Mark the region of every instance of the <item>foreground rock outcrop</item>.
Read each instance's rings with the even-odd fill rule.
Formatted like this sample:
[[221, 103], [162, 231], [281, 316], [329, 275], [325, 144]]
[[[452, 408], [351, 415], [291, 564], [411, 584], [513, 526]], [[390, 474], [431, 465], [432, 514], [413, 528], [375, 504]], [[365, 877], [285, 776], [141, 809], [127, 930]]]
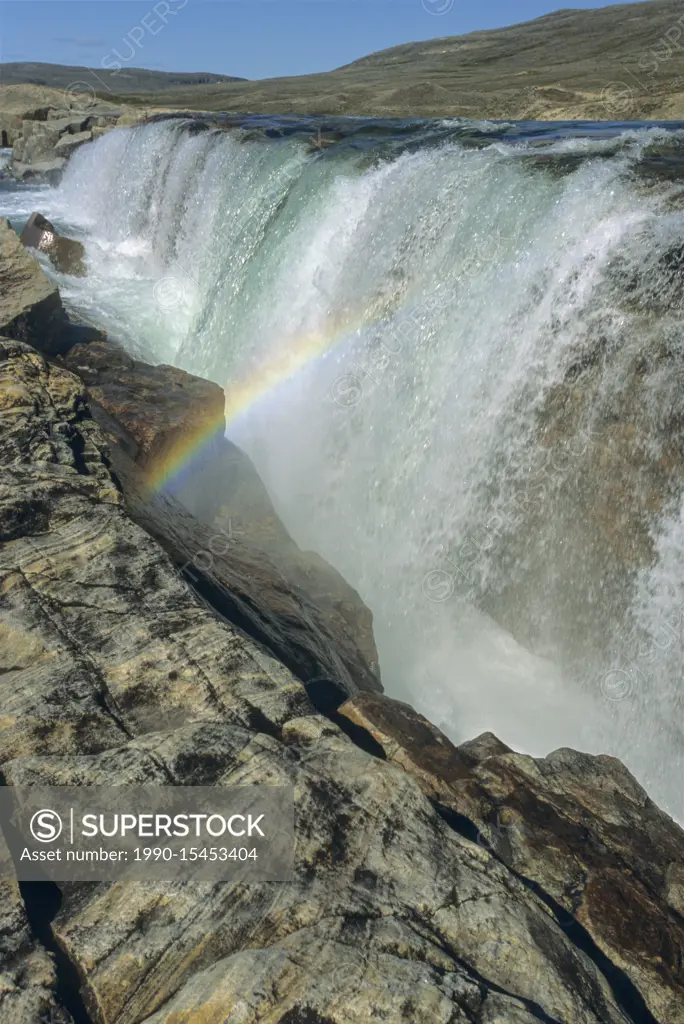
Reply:
[[[368, 647], [373, 635], [357, 595], [332, 571], [289, 543], [250, 462], [222, 439], [219, 389], [170, 367], [147, 367], [102, 338], [72, 347], [51, 361], [21, 340], [0, 339], [0, 771], [4, 785], [291, 785], [295, 791], [295, 879], [289, 883], [201, 882], [0, 885], [0, 1018], [9, 1024], [370, 1024], [684, 1024], [684, 833], [654, 805], [618, 760], [561, 750], [542, 760], [516, 754], [490, 734], [457, 747], [413, 709], [383, 696]], [[157, 465], [185, 446], [199, 411], [219, 429], [203, 460], [192, 460], [173, 486], [159, 489]], [[241, 526], [222, 548], [213, 543], [222, 515]], [[319, 582], [316, 598], [288, 573]], [[207, 492], [212, 466], [223, 484]]]
[[[321, 558], [301, 551], [285, 531], [250, 460], [224, 437], [224, 393], [218, 386], [170, 366], [152, 366], [130, 358], [119, 346], [103, 340], [74, 346], [64, 358], [65, 365], [83, 379], [91, 409], [109, 441], [113, 471], [122, 482], [130, 515], [161, 542], [197, 593], [263, 643], [303, 682], [322, 675], [337, 680], [349, 694], [361, 689], [381, 690], [371, 616], [356, 592]], [[159, 488], [158, 479], [165, 467], [182, 461], [182, 469]]]
[[7, 220], [0, 219], [0, 334], [22, 341], [40, 335], [44, 351], [55, 353], [63, 347], [66, 324], [66, 317], [57, 287], [48, 279], [34, 258], [26, 250]]
[[684, 1021], [684, 866], [681, 829], [649, 800], [644, 790], [616, 758], [559, 750], [540, 760], [515, 753], [489, 733], [456, 749], [444, 735], [407, 705], [363, 693], [341, 706], [338, 713], [371, 733], [387, 757], [417, 779], [423, 791], [463, 834], [471, 833], [549, 906], [573, 940], [606, 969], [616, 988], [627, 995], [639, 1020]]
[[[57, 287], [47, 276], [38, 262], [21, 241], [8, 220], [0, 218], [0, 335], [17, 340], [31, 340], [40, 336], [40, 350], [51, 357], [66, 352], [78, 342], [103, 337], [100, 331], [84, 323], [78, 323], [66, 315]], [[47, 254], [63, 260], [68, 258], [72, 273], [75, 268], [73, 259], [82, 259], [80, 244], [69, 239], [48, 240]], [[37, 239], [28, 235], [27, 244]]]

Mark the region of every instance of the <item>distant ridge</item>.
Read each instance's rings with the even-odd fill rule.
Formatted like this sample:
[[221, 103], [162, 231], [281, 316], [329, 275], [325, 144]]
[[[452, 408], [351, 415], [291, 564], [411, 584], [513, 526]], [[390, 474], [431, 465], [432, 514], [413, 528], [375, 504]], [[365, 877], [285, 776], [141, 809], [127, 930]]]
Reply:
[[157, 71], [123, 66], [120, 71], [45, 63], [16, 62], [0, 64], [0, 85], [32, 84], [57, 89], [67, 89], [75, 83], [85, 82], [104, 95], [110, 91], [119, 95], [212, 85], [219, 83], [247, 81], [239, 77], [209, 73], [181, 73]]
[[[528, 22], [503, 28], [403, 44], [362, 57], [333, 71], [313, 75], [250, 81], [217, 75], [180, 75], [126, 68], [117, 74], [93, 71], [105, 84], [102, 88], [92, 85], [102, 97], [143, 106], [154, 104], [171, 108], [236, 112], [460, 117], [506, 120], [684, 120], [684, 2], [680, 0], [651, 0], [589, 10], [563, 9]], [[13, 81], [27, 81], [54, 84], [51, 68], [63, 87], [86, 75], [88, 70], [49, 65], [0, 65], [0, 84], [8, 83], [5, 69], [15, 69]], [[438, 30], [440, 17], [431, 18]]]

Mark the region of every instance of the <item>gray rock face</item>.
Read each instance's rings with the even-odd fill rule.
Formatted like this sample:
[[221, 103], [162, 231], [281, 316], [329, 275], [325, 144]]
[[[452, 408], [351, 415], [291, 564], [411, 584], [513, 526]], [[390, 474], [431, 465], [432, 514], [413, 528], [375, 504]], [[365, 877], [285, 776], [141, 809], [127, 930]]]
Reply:
[[46, 352], [57, 352], [63, 348], [66, 319], [58, 289], [48, 279], [35, 259], [25, 248], [7, 220], [0, 219], [0, 334], [19, 340], [25, 340], [39, 334], [43, 340]]
[[0, 140], [3, 145], [14, 147], [10, 170], [18, 180], [38, 180], [56, 184], [68, 158], [77, 148], [95, 137], [90, 129], [99, 124], [98, 134], [115, 124], [120, 111], [115, 108], [104, 105], [83, 110], [53, 108], [27, 112], [23, 118], [16, 114], [0, 115]]
[[66, 158], [56, 158], [29, 164], [17, 161], [12, 161], [11, 168], [13, 177], [22, 182], [35, 181], [39, 183], [57, 184], [66, 165]]
[[631, 993], [630, 1000], [640, 1020], [652, 1019], [677, 1024], [684, 1022], [684, 914], [684, 832], [653, 804], [625, 767], [614, 758], [560, 749], [542, 760], [514, 753], [489, 733], [458, 748], [408, 705], [363, 693], [338, 709], [341, 716], [369, 731], [388, 759], [418, 779], [423, 792], [476, 830], [480, 842], [544, 899], [568, 933], [597, 960], [613, 965], [613, 984]]
[[[153, 366], [134, 360], [109, 341], [75, 345], [65, 358], [65, 364], [85, 381], [87, 398], [111, 445], [112, 464], [124, 487], [128, 509], [137, 522], [160, 541], [195, 590], [263, 643], [303, 681], [326, 675], [340, 681], [348, 694], [361, 690], [381, 690], [370, 614], [355, 591], [322, 559], [300, 550], [285, 531], [250, 460], [224, 437], [224, 393], [218, 386], [169, 366]], [[186, 450], [194, 437], [212, 432], [216, 435], [206, 451], [186, 463], [182, 477], [170, 493], [160, 493], [154, 482], [159, 467], [175, 461], [175, 452]]]
[[75, 134], [63, 134], [59, 139], [54, 146], [54, 152], [57, 157], [69, 156], [76, 149], [85, 143], [92, 141], [93, 137], [91, 131], [85, 131]]
[[90, 123], [92, 116], [90, 112], [83, 112], [79, 113], [73, 112], [67, 113], [63, 116], [48, 120], [48, 124], [51, 130], [56, 132], [58, 136], [67, 133], [76, 134], [81, 133], [87, 129]]
[[13, 158], [18, 162], [31, 163], [36, 163], [54, 158], [54, 148], [60, 137], [60, 132], [54, 122], [40, 122], [24, 121], [22, 136], [15, 142]]
[[[607, 873], [603, 905], [650, 869], [651, 907], [674, 945], [681, 920], [683, 834], [652, 806], [617, 761], [563, 752], [540, 763], [501, 750], [492, 737], [461, 752], [409, 708], [370, 694], [355, 697], [356, 742], [331, 720], [314, 712], [300, 681], [236, 624], [196, 599], [160, 545], [132, 521], [111, 470], [108, 442], [88, 412], [82, 381], [22, 344], [4, 340], [0, 345], [0, 618], [1, 768], [6, 784], [164, 782], [225, 785], [287, 782], [295, 786], [297, 840], [293, 883], [122, 883], [64, 887], [59, 913], [43, 923], [62, 954], [80, 979], [79, 1001], [97, 1024], [367, 1024], [371, 1021], [413, 1024], [650, 1024], [682, 1020], [672, 984], [651, 948], [639, 950], [641, 973], [631, 969], [629, 947], [587, 942], [588, 922], [576, 933], [555, 904], [581, 914], [564, 890], [567, 867], [580, 874], [584, 850], [602, 842], [609, 848], [623, 888]], [[17, 998], [47, 999], [69, 1021], [50, 955], [28, 938], [18, 949], [0, 948], [0, 971], [20, 979]], [[494, 798], [517, 807], [527, 792], [535, 795], [534, 813], [515, 818], [510, 855], [481, 835]], [[681, 971], [681, 953], [667, 962], [667, 971]], [[30, 1006], [23, 1017], [6, 1019], [39, 1024]]]

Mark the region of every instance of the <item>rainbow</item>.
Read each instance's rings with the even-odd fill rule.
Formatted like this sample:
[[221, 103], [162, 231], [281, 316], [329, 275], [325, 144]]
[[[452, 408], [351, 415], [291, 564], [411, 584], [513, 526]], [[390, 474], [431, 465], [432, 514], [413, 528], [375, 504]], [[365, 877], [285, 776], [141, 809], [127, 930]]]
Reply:
[[[270, 357], [268, 361], [251, 373], [250, 377], [241, 383], [230, 382], [225, 389], [226, 399], [225, 412], [211, 420], [202, 422], [196, 433], [187, 436], [157, 461], [148, 473], [148, 484], [155, 492], [169, 487], [211, 443], [223, 436], [226, 428], [260, 400], [317, 359], [325, 356], [360, 329], [381, 321], [388, 315], [369, 318], [366, 310], [347, 316], [343, 322], [335, 324], [332, 330], [312, 332], [292, 339], [286, 351], [279, 357]], [[403, 306], [418, 290], [418, 284], [406, 289], [402, 299]], [[450, 304], [454, 299], [453, 294], [440, 301], [442, 306]], [[391, 347], [385, 350], [391, 353], [400, 351]], [[435, 312], [434, 301], [429, 311]]]
[[224, 434], [226, 428], [258, 401], [287, 381], [316, 359], [327, 354], [344, 340], [354, 328], [347, 323], [345, 327], [335, 332], [315, 332], [294, 339], [280, 358], [272, 359], [252, 372], [249, 378], [242, 382], [230, 383], [226, 388], [226, 399], [225, 412], [202, 422], [196, 432], [187, 435], [154, 463], [147, 473], [147, 485], [156, 492], [170, 487], [173, 483], [203, 451]]

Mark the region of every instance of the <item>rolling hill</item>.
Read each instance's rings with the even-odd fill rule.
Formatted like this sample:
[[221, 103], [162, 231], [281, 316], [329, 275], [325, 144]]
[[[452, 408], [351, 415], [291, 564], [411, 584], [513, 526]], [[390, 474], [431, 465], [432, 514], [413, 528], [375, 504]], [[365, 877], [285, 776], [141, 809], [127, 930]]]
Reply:
[[124, 67], [117, 72], [97, 68], [91, 69], [85, 67], [40, 63], [0, 63], [0, 85], [29, 84], [63, 90], [78, 82], [84, 81], [90, 83], [103, 95], [111, 91], [121, 95], [132, 93], [155, 93], [171, 89], [185, 89], [222, 83], [244, 81], [233, 76], [205, 73], [176, 73]]
[[[179, 109], [242, 111], [269, 113], [354, 114], [405, 116], [464, 116], [500, 119], [597, 120], [684, 119], [684, 4], [679, 0], [650, 0], [593, 10], [564, 10], [510, 27], [407, 44], [377, 52], [332, 71], [313, 75], [251, 81], [223, 79], [215, 75], [176, 75], [127, 69], [124, 90], [122, 72], [100, 94], [107, 98], [142, 105], [153, 103]], [[5, 68], [47, 68], [51, 65], [1, 65], [0, 82], [6, 82]], [[147, 85], [134, 88], [137, 78]]]

